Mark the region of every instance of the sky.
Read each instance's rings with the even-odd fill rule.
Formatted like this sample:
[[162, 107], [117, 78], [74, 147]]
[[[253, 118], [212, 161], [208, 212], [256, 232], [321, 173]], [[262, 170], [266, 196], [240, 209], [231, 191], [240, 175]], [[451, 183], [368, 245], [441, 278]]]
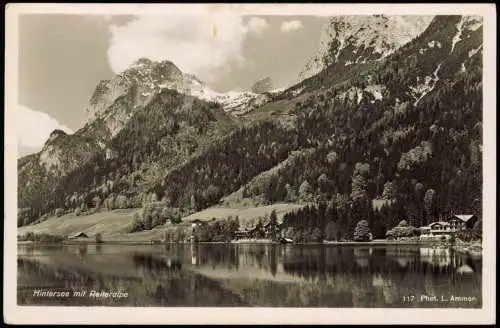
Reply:
[[326, 17], [304, 16], [242, 16], [231, 14], [185, 15], [108, 16], [100, 15], [31, 14], [19, 16], [19, 96], [17, 109], [21, 117], [18, 129], [18, 152], [20, 156], [39, 151], [52, 131], [57, 128], [72, 133], [85, 125], [88, 102], [98, 82], [110, 78], [128, 68], [132, 62], [142, 57], [154, 60], [170, 60], [184, 72], [195, 75], [217, 91], [248, 90], [257, 80], [267, 77], [272, 79], [275, 87], [285, 87], [297, 81], [299, 73], [318, 50], [321, 31], [326, 21]]

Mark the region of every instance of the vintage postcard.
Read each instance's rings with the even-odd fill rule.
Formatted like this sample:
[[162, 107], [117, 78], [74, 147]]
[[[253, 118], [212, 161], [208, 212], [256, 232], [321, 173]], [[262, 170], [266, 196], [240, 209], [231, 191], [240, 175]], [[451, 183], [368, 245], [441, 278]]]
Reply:
[[125, 4], [7, 4], [6, 5], [4, 291], [4, 320], [9, 323], [200, 324], [244, 323], [325, 324], [490, 324], [495, 323], [496, 200], [496, 5], [480, 4]]

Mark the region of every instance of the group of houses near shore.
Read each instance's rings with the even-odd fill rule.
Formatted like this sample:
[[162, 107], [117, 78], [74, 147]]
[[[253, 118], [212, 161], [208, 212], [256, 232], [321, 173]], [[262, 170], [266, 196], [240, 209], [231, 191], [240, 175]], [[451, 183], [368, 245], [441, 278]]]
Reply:
[[[478, 219], [477, 215], [469, 214], [457, 214], [452, 216], [448, 221], [439, 221], [433, 222], [425, 226], [418, 228], [420, 234], [418, 238], [423, 241], [428, 240], [438, 240], [449, 239], [454, 235], [460, 232], [471, 232]], [[272, 234], [272, 225], [269, 219], [264, 218], [261, 225], [256, 225], [255, 222], [239, 228], [235, 235], [235, 239], [239, 240], [244, 239], [270, 238]], [[193, 234], [197, 227], [208, 224], [208, 222], [196, 219], [192, 222]], [[292, 239], [283, 237], [279, 237], [280, 243], [293, 243]], [[281, 223], [276, 226], [276, 232], [278, 236], [283, 227]]]
[[[419, 240], [438, 240], [449, 239], [455, 234], [461, 232], [468, 232], [472, 231], [474, 226], [478, 220], [477, 216], [470, 214], [458, 214], [453, 216], [447, 221], [441, 221], [433, 222], [428, 225], [419, 228], [420, 232]], [[239, 240], [244, 239], [255, 239], [264, 238], [269, 239], [273, 234], [273, 226], [269, 219], [265, 219], [260, 222], [261, 224], [250, 223], [239, 228], [235, 233], [235, 239]], [[85, 232], [77, 232], [67, 238], [71, 240], [84, 240], [90, 238]], [[193, 235], [197, 228], [210, 223], [195, 218], [191, 223]], [[282, 223], [275, 226], [276, 231], [274, 233], [278, 236], [281, 243], [292, 243], [293, 240], [283, 237], [279, 237], [279, 232], [283, 228]]]
[[[252, 220], [247, 222], [238, 229], [235, 233], [234, 237], [236, 240], [249, 239], [270, 239], [273, 234], [273, 225], [269, 216], [264, 216], [260, 221], [256, 220]], [[193, 235], [195, 230], [199, 227], [210, 223], [197, 219], [192, 221], [192, 229]], [[274, 227], [274, 234], [279, 237], [279, 233], [284, 227], [283, 223], [277, 223]], [[279, 238], [281, 242], [286, 243], [291, 243], [292, 240], [288, 238]]]
[[421, 232], [420, 239], [429, 239], [438, 237], [451, 238], [452, 235], [458, 232], [471, 231], [478, 220], [478, 217], [472, 214], [458, 214], [452, 216], [449, 221], [439, 221], [431, 223], [426, 226], [420, 227]]

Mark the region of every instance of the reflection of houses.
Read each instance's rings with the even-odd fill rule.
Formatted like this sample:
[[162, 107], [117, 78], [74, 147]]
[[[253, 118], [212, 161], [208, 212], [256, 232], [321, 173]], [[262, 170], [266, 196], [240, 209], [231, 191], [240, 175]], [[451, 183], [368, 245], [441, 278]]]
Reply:
[[411, 248], [401, 248], [398, 247], [394, 248], [390, 248], [386, 250], [385, 254], [386, 258], [397, 263], [399, 267], [405, 268], [409, 266], [409, 264], [413, 262], [415, 258], [416, 254], [416, 250]]
[[474, 269], [468, 265], [466, 263], [458, 268], [457, 269], [457, 273], [462, 274], [470, 274], [474, 273]]
[[422, 247], [420, 250], [420, 257], [423, 262], [426, 262], [434, 266], [441, 267], [448, 267], [451, 263], [451, 256], [450, 249], [446, 248], [433, 248]]

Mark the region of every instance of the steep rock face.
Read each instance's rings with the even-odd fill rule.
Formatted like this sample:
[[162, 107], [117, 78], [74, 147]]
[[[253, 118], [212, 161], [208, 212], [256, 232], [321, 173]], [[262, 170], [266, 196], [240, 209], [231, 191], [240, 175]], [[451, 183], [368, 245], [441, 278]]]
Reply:
[[272, 89], [273, 91], [273, 82], [271, 78], [270, 77], [266, 77], [254, 83], [254, 84], [251, 89], [253, 91], [251, 92], [260, 93], [266, 93], [271, 91]]
[[168, 61], [160, 62], [153, 62], [148, 59], [142, 58], [132, 64], [130, 68], [119, 74], [111, 80], [100, 81], [97, 86], [95, 91], [90, 100], [90, 105], [87, 109], [90, 121], [103, 115], [106, 111], [118, 98], [126, 95], [132, 87], [135, 89], [133, 94], [134, 98], [133, 106], [138, 106], [142, 104], [148, 96], [162, 88], [169, 88], [179, 90], [183, 88], [183, 74], [174, 64]]
[[[106, 80], [99, 82], [93, 95], [90, 100], [90, 105], [87, 109], [88, 117], [88, 125], [94, 125], [86, 128], [95, 131], [97, 129], [104, 129], [104, 135], [109, 134], [109, 138], [115, 136], [124, 126], [136, 111], [142, 108], [151, 100], [154, 95], [163, 89], [172, 89], [183, 93], [189, 90], [191, 76], [184, 76], [182, 72], [172, 63], [168, 61], [158, 62], [154, 62], [148, 59], [142, 58], [132, 64], [130, 68], [119, 74], [111, 80]], [[99, 120], [102, 124], [97, 125], [94, 123]]]
[[100, 81], [97, 86], [91, 98], [87, 109], [88, 119], [85, 125], [73, 135], [63, 135], [56, 130], [52, 133], [43, 149], [38, 153], [20, 160], [22, 171], [19, 176], [20, 184], [24, 185], [31, 175], [36, 176], [40, 174], [55, 177], [63, 177], [101, 151], [109, 151], [109, 144], [127, 124], [133, 116], [142, 110], [164, 90], [174, 90], [183, 94], [194, 96], [203, 100], [219, 103], [225, 111], [237, 115], [247, 112], [267, 100], [267, 96], [248, 92], [238, 92], [218, 93], [214, 91], [193, 75], [183, 74], [171, 61], [155, 62], [148, 59], [141, 58], [128, 69], [109, 80]]
[[[335, 62], [314, 77], [306, 80], [276, 101], [263, 94], [263, 103], [270, 102], [262, 112], [262, 120], [236, 130], [232, 117], [223, 113], [249, 109], [247, 99], [259, 99], [252, 93], [219, 94], [192, 76], [171, 74], [174, 86], [189, 92], [192, 96], [162, 89], [155, 91], [155, 86], [163, 83], [145, 76], [139, 80], [145, 85], [154, 80], [150, 100], [143, 103], [136, 101], [139, 88], [136, 82], [81, 130], [76, 133], [83, 145], [87, 143], [97, 150], [98, 158], [82, 159], [77, 172], [60, 181], [57, 194], [43, 193], [25, 176], [24, 181], [32, 194], [48, 195], [46, 210], [52, 210], [76, 191], [86, 199], [91, 199], [95, 193], [104, 193], [111, 180], [117, 193], [132, 193], [139, 189], [153, 191], [159, 197], [167, 197], [175, 207], [190, 206], [192, 195], [200, 208], [216, 204], [220, 198], [248, 185], [252, 188], [251, 180], [263, 172], [271, 170], [262, 187], [250, 194], [260, 196], [269, 202], [331, 197], [338, 192], [348, 200], [372, 200], [381, 195], [385, 183], [393, 181], [398, 186], [403, 200], [414, 197], [413, 181], [439, 193], [443, 204], [449, 203], [459, 209], [470, 208], [471, 200], [480, 196], [480, 168], [482, 89], [482, 23], [480, 17], [436, 16], [423, 32], [395, 50], [382, 41], [366, 42], [346, 36], [351, 45], [358, 44], [359, 51], [342, 53], [352, 46], [333, 47]], [[292, 152], [315, 148], [311, 158], [301, 157], [285, 166], [279, 166]], [[36, 165], [32, 171], [45, 185], [49, 184], [42, 173], [47, 165]], [[24, 170], [34, 161], [39, 163], [39, 157], [19, 160], [19, 166]], [[284, 129], [279, 122], [285, 117], [293, 117], [290, 129]], [[54, 135], [48, 146], [73, 136]], [[417, 217], [423, 208], [412, 209], [410, 204], [404, 204]], [[357, 53], [356, 64], [348, 64], [350, 54]], [[379, 17], [367, 17], [367, 22], [386, 22]], [[371, 169], [356, 169], [357, 163], [362, 163]], [[50, 198], [58, 200], [58, 204], [50, 203]]]
[[21, 158], [18, 162], [18, 204], [19, 208], [30, 208], [29, 214], [38, 218], [41, 214], [40, 209], [35, 209], [32, 205], [41, 203], [49, 205], [54, 202], [53, 195], [54, 188], [60, 179], [89, 161], [100, 148], [95, 139], [88, 138], [79, 134], [69, 135], [59, 130], [54, 130], [40, 152]]
[[[174, 90], [183, 94], [201, 94], [209, 90], [209, 101], [213, 101], [214, 97], [208, 88], [202, 82], [192, 75], [183, 74], [174, 64], [168, 61], [154, 62], [143, 58], [134, 63], [130, 68], [110, 80], [99, 82], [94, 93], [91, 98], [87, 110], [89, 116], [86, 124], [72, 135], [57, 130], [52, 132], [46, 143], [40, 152], [20, 159], [18, 163], [18, 175], [19, 187], [18, 194], [20, 207], [29, 207], [35, 204], [47, 203], [44, 197], [51, 194], [59, 182], [76, 170], [81, 168], [102, 155], [109, 160], [114, 152], [112, 142], [128, 124], [133, 117], [145, 109], [151, 103], [158, 103], [157, 99], [165, 91]], [[200, 107], [200, 113], [195, 112], [199, 109], [188, 110], [193, 106], [193, 102], [186, 100], [182, 107], [189, 111], [191, 117], [180, 117], [178, 122], [171, 122], [176, 128], [184, 133], [189, 134], [183, 126], [177, 127], [184, 119], [188, 119], [190, 124], [194, 124], [197, 120], [205, 115], [203, 106], [197, 103], [196, 108]], [[175, 145], [175, 149], [181, 149], [186, 146], [186, 142], [180, 140], [176, 143], [174, 138], [167, 143]], [[240, 96], [239, 94], [228, 98], [229, 102]], [[161, 106], [168, 108], [171, 104], [167, 102]], [[150, 124], [162, 123], [153, 120]], [[245, 106], [246, 102], [236, 105]]]
[[179, 68], [169, 61], [155, 62], [142, 57], [129, 68], [112, 79], [99, 82], [93, 95], [90, 100], [90, 105], [87, 109], [90, 123], [100, 119], [106, 123], [107, 132], [112, 136], [116, 135], [132, 115], [139, 109], [147, 105], [154, 95], [164, 89], [169, 89], [204, 100], [219, 103], [225, 111], [237, 116], [247, 112], [266, 101], [269, 97], [256, 92], [244, 91], [239, 92], [233, 91], [222, 93], [216, 92], [195, 76], [190, 74], [184, 74]]
[[334, 65], [345, 66], [379, 60], [386, 57], [393, 52], [416, 37], [425, 30], [434, 16], [397, 16], [375, 15], [371, 16], [351, 15], [347, 16], [339, 16], [331, 18], [325, 27], [322, 33], [319, 52], [305, 67], [300, 76], [301, 80], [312, 76], [329, 66]]
[[[129, 185], [129, 192], [139, 193], [142, 186], [150, 184], [173, 167], [187, 160], [219, 138], [237, 127], [232, 117], [224, 112], [219, 104], [208, 102], [166, 88], [153, 93], [150, 100], [143, 107], [132, 110], [127, 97], [118, 98], [107, 110], [74, 134], [68, 135], [54, 131], [40, 152], [20, 160], [18, 164], [19, 176], [19, 188], [18, 192], [19, 206], [27, 216], [20, 223], [31, 222], [54, 206], [63, 207], [76, 192], [81, 197], [99, 194], [108, 196], [114, 182]], [[120, 117], [124, 113], [128, 116]], [[140, 177], [139, 181], [133, 177]]]
[[23, 180], [25, 173], [29, 174], [29, 170], [35, 166], [41, 166], [48, 175], [58, 176], [63, 175], [79, 166], [89, 158], [97, 145], [95, 140], [91, 140], [80, 135], [69, 135], [60, 130], [54, 130], [49, 137], [42, 149], [39, 153], [27, 156], [32, 160], [26, 162], [20, 161], [23, 165], [18, 166], [20, 179]]
[[[378, 61], [378, 66], [357, 65], [361, 70], [353, 66], [346, 70], [349, 79], [359, 75], [358, 82], [346, 88], [339, 88], [337, 93], [327, 93], [327, 97], [332, 97], [342, 103], [350, 103], [359, 105], [365, 102], [372, 104], [381, 103], [387, 98], [394, 99], [394, 107], [399, 111], [405, 111], [407, 106], [417, 107], [424, 97], [436, 90], [443, 83], [448, 83], [458, 75], [467, 73], [467, 69], [476, 56], [482, 57], [482, 17], [470, 16], [436, 16], [429, 25], [427, 29], [410, 42], [400, 47], [400, 53], [384, 58], [386, 62]], [[389, 67], [393, 71], [406, 72], [390, 79], [381, 79], [372, 72]], [[322, 72], [334, 71], [339, 67], [334, 64]]]
[[[440, 214], [447, 215], [448, 211], [471, 211], [481, 193], [480, 165], [482, 101], [481, 85], [482, 63], [482, 23], [479, 17], [436, 16], [422, 33], [373, 65], [348, 65], [343, 67], [357, 67], [346, 74], [334, 69], [340, 67], [335, 64], [324, 70], [322, 78], [305, 80], [300, 87], [308, 90], [303, 94], [288, 92], [278, 101], [272, 103], [275, 115], [266, 119], [275, 123], [285, 117], [295, 117], [292, 129], [293, 133], [280, 131], [277, 135], [294, 136], [285, 142], [274, 135], [266, 136], [264, 145], [253, 155], [251, 144], [272, 127], [243, 130], [245, 135], [229, 135], [225, 144], [168, 174], [163, 184], [154, 188], [161, 193], [164, 189], [179, 196], [176, 205], [185, 206], [191, 194], [201, 195], [212, 185], [224, 195], [246, 187], [252, 196], [263, 198], [264, 202], [286, 201], [331, 199], [338, 192], [347, 202], [356, 201], [369, 212], [368, 202], [382, 196], [385, 184], [394, 182], [398, 187], [406, 210], [424, 223], [422, 199], [414, 200], [414, 183], [440, 194]], [[284, 166], [278, 165], [288, 157], [286, 152], [314, 148], [314, 158]], [[260, 172], [269, 170], [270, 174], [256, 186], [249, 177], [249, 170]], [[260, 154], [273, 159], [269, 162], [255, 161], [253, 156]], [[222, 165], [224, 154], [231, 154], [231, 167]], [[210, 180], [213, 175], [219, 178]]]

